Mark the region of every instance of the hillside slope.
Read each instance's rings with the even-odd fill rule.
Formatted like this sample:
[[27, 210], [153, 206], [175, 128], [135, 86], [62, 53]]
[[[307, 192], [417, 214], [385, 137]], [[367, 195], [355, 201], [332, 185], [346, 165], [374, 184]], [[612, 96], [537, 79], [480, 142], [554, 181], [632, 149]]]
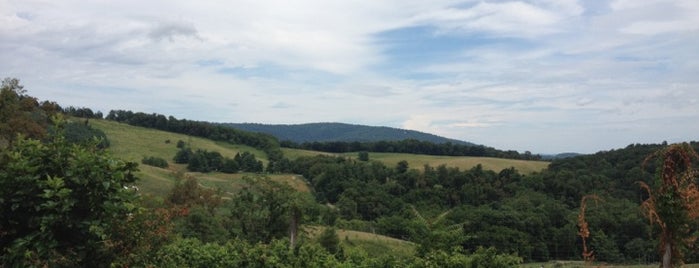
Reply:
[[[248, 174], [241, 173], [235, 174], [187, 172], [185, 165], [175, 164], [172, 160], [177, 151], [176, 144], [179, 140], [185, 141], [194, 149], [202, 149], [210, 151], [217, 151], [226, 157], [233, 158], [238, 152], [249, 152], [253, 154], [266, 165], [268, 161], [264, 152], [249, 146], [232, 144], [224, 142], [218, 142], [206, 139], [125, 124], [107, 120], [92, 119], [89, 121], [92, 126], [105, 132], [111, 144], [108, 150], [117, 158], [140, 163], [141, 159], [152, 156], [168, 160], [169, 167], [164, 169], [141, 164], [137, 175], [141, 178], [139, 186], [144, 192], [164, 196], [172, 187], [176, 179], [175, 172], [183, 172], [198, 179], [200, 184], [207, 187], [221, 188], [224, 192], [232, 193], [244, 186], [242, 178]], [[286, 182], [299, 191], [310, 192], [307, 184], [296, 176], [289, 174], [268, 175], [274, 180]]]
[[298, 143], [311, 142], [328, 142], [332, 141], [355, 142], [396, 141], [410, 139], [435, 143], [445, 143], [450, 142], [455, 144], [470, 145], [475, 145], [472, 143], [451, 139], [417, 131], [386, 127], [380, 127], [339, 123], [314, 123], [291, 125], [275, 125], [248, 123], [227, 123], [223, 125], [242, 130], [265, 133], [275, 136], [281, 141], [288, 140]]

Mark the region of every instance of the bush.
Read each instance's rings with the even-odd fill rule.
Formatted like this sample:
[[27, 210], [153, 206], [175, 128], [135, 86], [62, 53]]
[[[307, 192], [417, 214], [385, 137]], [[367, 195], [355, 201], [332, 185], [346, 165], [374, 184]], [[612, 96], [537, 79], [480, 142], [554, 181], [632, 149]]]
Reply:
[[141, 161], [142, 164], [153, 166], [161, 168], [167, 168], [169, 165], [167, 161], [165, 159], [157, 157], [152, 156], [150, 157], [144, 157]]
[[[102, 130], [93, 128], [85, 123], [72, 122], [64, 125], [62, 129], [65, 140], [71, 143], [84, 145], [89, 143], [95, 140], [99, 140], [97, 147], [102, 149], [109, 147], [110, 143], [106, 135]], [[51, 129], [54, 131], [56, 129]]]
[[115, 248], [129, 238], [116, 236], [114, 230], [128, 224], [128, 216], [138, 210], [133, 201], [137, 198], [129, 186], [135, 182], [136, 163], [124, 162], [113, 158], [104, 151], [97, 149], [95, 142], [82, 146], [71, 144], [61, 135], [52, 137], [45, 143], [30, 139], [20, 139], [10, 148], [0, 154], [0, 216], [0, 262], [7, 267], [98, 267], [112, 262], [119, 257]]
[[318, 238], [318, 241], [321, 246], [326, 249], [329, 253], [334, 254], [336, 254], [339, 250], [340, 239], [339, 238], [337, 234], [335, 229], [331, 227], [327, 227], [323, 231]]

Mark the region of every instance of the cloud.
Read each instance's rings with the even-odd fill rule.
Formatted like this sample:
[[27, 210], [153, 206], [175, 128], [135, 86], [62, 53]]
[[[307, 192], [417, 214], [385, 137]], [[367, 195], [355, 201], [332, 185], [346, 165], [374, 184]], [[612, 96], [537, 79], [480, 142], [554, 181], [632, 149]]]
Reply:
[[190, 37], [199, 39], [197, 31], [193, 25], [189, 23], [179, 22], [163, 22], [157, 24], [154, 28], [149, 31], [148, 36], [156, 41], [160, 41], [167, 38], [170, 42], [174, 41], [174, 38], [179, 36], [184, 37]]
[[[31, 94], [71, 105], [89, 105], [100, 110], [129, 109], [170, 114], [180, 118], [227, 122], [295, 123], [332, 121], [404, 127], [503, 148], [541, 152], [572, 151], [588, 152], [644, 141], [694, 137], [696, 128], [682, 125], [683, 120], [696, 117], [699, 48], [699, 5], [695, 0], [611, 1], [542, 0], [496, 1], [454, 0], [318, 1], [146, 1], [0, 1], [0, 74], [21, 78]], [[653, 130], [660, 124], [666, 131]]]
[[533, 37], [560, 32], [559, 26], [567, 17], [578, 16], [583, 10], [572, 1], [561, 1], [557, 3], [553, 1], [541, 1], [537, 3], [530, 3], [519, 1], [510, 1], [508, 2], [479, 2], [475, 5], [461, 8], [452, 7], [421, 14], [416, 17], [416, 24], [432, 24], [448, 32], [455, 31], [475, 32], [498, 36]]

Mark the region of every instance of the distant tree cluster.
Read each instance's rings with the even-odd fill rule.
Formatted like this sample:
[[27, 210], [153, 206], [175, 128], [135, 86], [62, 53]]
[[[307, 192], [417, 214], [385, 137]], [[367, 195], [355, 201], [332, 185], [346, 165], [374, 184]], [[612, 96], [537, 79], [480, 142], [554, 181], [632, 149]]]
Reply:
[[218, 152], [214, 152], [200, 149], [194, 150], [184, 145], [176, 154], [173, 159], [177, 164], [187, 164], [187, 169], [191, 171], [202, 172], [207, 172], [218, 171], [226, 173], [235, 173], [240, 171], [245, 172], [262, 172], [264, 168], [262, 161], [257, 160], [254, 154], [247, 152], [237, 153], [233, 159], [223, 156]]
[[[97, 141], [97, 147], [103, 149], [109, 147], [110, 143], [108, 138], [102, 130], [94, 128], [90, 126], [85, 122], [69, 122], [64, 125], [61, 130], [64, 132], [65, 138], [68, 142], [75, 143], [83, 144], [92, 142]], [[51, 127], [50, 130], [54, 130]]]
[[54, 102], [46, 101], [39, 103], [37, 98], [26, 95], [24, 88], [16, 78], [5, 78], [0, 87], [0, 148], [8, 146], [16, 139], [18, 134], [31, 138], [41, 139], [46, 136], [48, 127], [51, 125], [51, 117], [61, 111], [60, 106]]
[[450, 142], [444, 143], [435, 143], [410, 139], [397, 141], [359, 142], [343, 142], [339, 141], [333, 142], [309, 142], [300, 144], [289, 141], [281, 141], [281, 147], [302, 149], [336, 153], [360, 152], [362, 151], [392, 153], [422, 154], [431, 155], [460, 156], [493, 157], [500, 158], [530, 160], [541, 160], [541, 155], [534, 155], [529, 152], [522, 154], [513, 150], [504, 151], [480, 145], [455, 144]]
[[93, 112], [90, 108], [69, 106], [62, 109], [63, 113], [69, 116], [84, 118], [88, 118], [101, 119], [103, 118], [103, 115], [101, 111]]
[[167, 168], [169, 165], [167, 161], [167, 160], [164, 159], [159, 157], [149, 156], [151, 157], [144, 157], [141, 161], [142, 164], [158, 167], [163, 168]]
[[194, 136], [206, 138], [217, 141], [223, 141], [235, 144], [241, 144], [248, 145], [261, 150], [265, 152], [269, 160], [273, 162], [281, 159], [283, 155], [278, 142], [273, 136], [264, 134], [247, 132], [220, 125], [207, 122], [178, 119], [172, 116], [167, 117], [159, 114], [150, 114], [121, 110], [113, 110], [108, 113], [106, 119], [138, 126], [151, 128]]

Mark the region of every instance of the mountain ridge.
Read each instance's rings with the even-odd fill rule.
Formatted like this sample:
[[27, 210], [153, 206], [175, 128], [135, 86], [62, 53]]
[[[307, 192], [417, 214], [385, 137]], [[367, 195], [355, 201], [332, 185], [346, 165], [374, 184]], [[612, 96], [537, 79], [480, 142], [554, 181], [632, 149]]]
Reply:
[[276, 137], [281, 141], [291, 141], [296, 143], [315, 142], [364, 142], [387, 141], [397, 141], [411, 139], [441, 144], [451, 142], [449, 143], [464, 145], [478, 145], [473, 143], [456, 139], [452, 139], [428, 133], [412, 130], [403, 129], [384, 126], [373, 126], [333, 122], [318, 122], [316, 123], [292, 124], [271, 124], [249, 123], [223, 123], [222, 125], [242, 130], [269, 134]]

